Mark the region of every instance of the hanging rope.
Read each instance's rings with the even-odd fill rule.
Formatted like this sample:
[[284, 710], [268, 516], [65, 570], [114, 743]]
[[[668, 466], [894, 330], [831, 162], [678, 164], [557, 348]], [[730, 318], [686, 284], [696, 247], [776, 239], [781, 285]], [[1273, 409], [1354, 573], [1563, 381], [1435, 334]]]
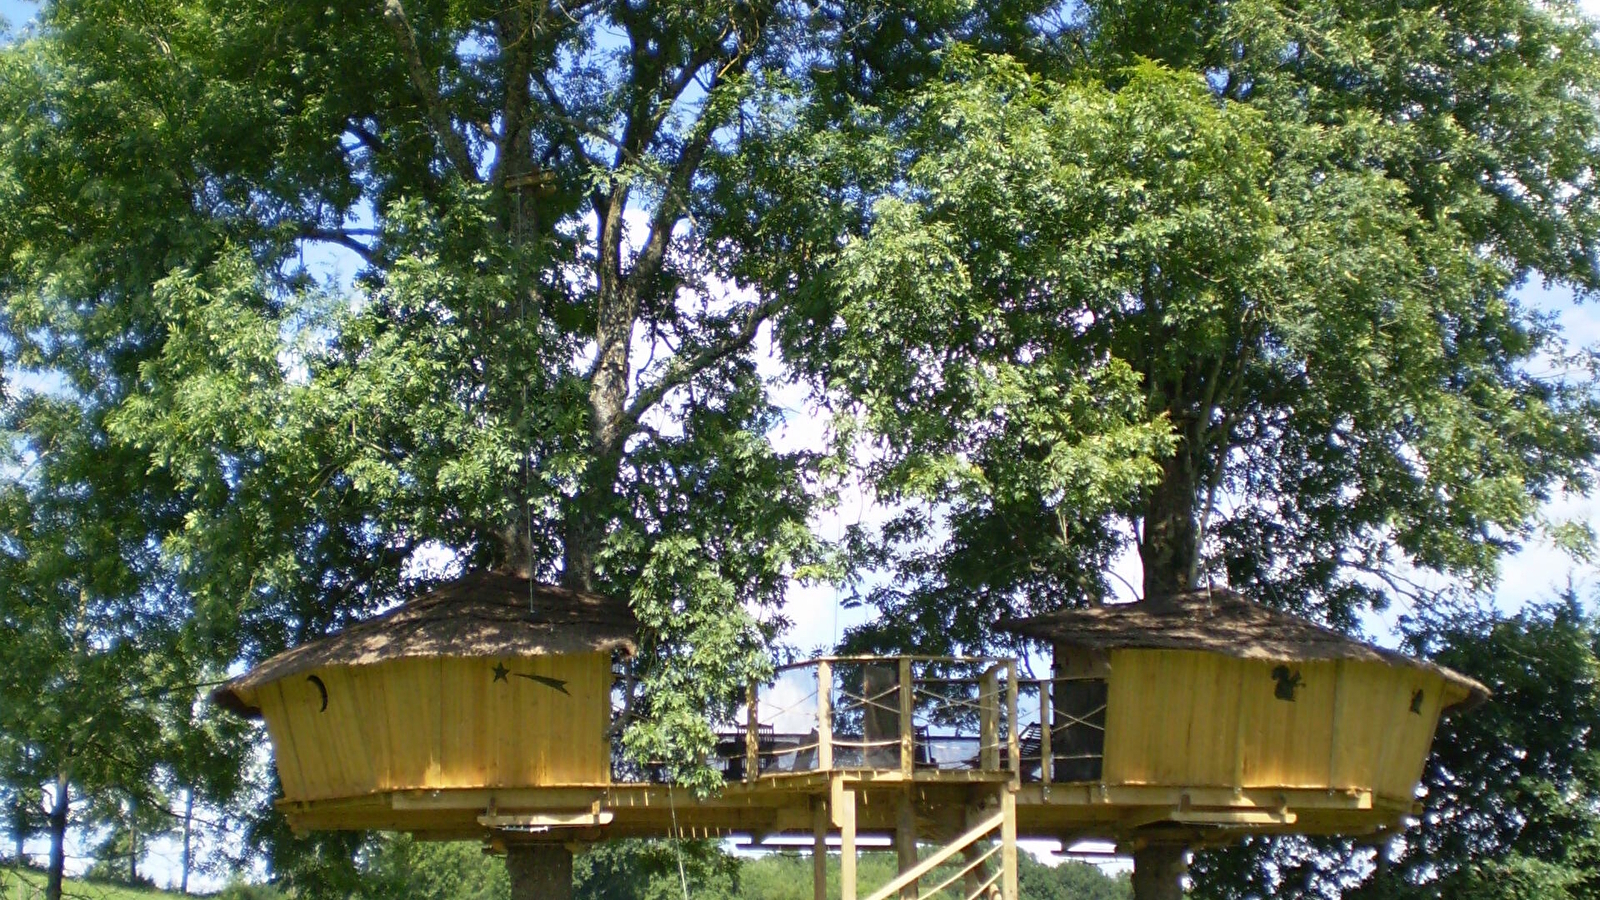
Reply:
[[690, 900], [690, 896], [683, 859], [681, 846], [682, 834], [676, 815], [674, 785], [669, 780], [669, 806], [671, 817], [675, 856], [680, 876], [680, 881], [684, 900]]

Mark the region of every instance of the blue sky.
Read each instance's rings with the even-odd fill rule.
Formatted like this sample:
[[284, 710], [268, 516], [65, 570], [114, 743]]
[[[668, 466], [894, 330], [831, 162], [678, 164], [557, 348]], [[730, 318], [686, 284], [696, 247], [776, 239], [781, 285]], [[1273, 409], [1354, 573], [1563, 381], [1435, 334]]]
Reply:
[[4, 19], [13, 30], [31, 19], [39, 4], [33, 0], [0, 0], [0, 18]]

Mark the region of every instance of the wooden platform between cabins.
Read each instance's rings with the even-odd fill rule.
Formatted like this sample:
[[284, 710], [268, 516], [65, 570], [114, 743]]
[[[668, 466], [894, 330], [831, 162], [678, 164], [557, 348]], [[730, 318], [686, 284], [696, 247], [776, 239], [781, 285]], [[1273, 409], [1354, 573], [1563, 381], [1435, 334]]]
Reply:
[[754, 781], [730, 783], [718, 794], [700, 798], [687, 790], [659, 784], [621, 784], [522, 789], [451, 789], [396, 791], [346, 799], [277, 802], [295, 830], [366, 829], [407, 831], [427, 840], [479, 839], [491, 831], [515, 834], [526, 840], [589, 841], [626, 837], [666, 837], [677, 831], [692, 837], [745, 837], [756, 844], [782, 834], [811, 834], [816, 806], [842, 790], [854, 793], [858, 827], [863, 834], [890, 834], [896, 829], [900, 807], [908, 797], [916, 813], [918, 833], [934, 840], [961, 832], [967, 811], [991, 803], [999, 790], [1015, 794], [1018, 836], [1068, 842], [1092, 836], [1122, 841], [1154, 829], [1195, 830], [1198, 839], [1243, 833], [1360, 834], [1396, 828], [1415, 810], [1375, 798], [1371, 791], [1282, 788], [1206, 789], [1084, 783], [1055, 784], [1017, 783], [1008, 772], [968, 771], [834, 770], [764, 776]]

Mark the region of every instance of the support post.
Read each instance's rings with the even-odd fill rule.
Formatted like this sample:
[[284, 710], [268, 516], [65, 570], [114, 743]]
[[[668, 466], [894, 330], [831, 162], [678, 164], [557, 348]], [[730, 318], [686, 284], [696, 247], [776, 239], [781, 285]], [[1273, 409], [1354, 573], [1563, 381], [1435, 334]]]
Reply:
[[[908, 788], [901, 796], [897, 816], [895, 839], [898, 861], [898, 874], [905, 874], [917, 865], [918, 861], [915, 809], [912, 790]], [[918, 884], [914, 881], [901, 889], [900, 896], [903, 900], [916, 900], [918, 892]]]
[[1182, 878], [1187, 871], [1187, 848], [1178, 844], [1154, 843], [1136, 849], [1133, 854], [1134, 866], [1132, 884], [1134, 900], [1182, 900], [1183, 894]]
[[564, 844], [544, 843], [513, 844], [507, 846], [506, 863], [510, 884], [510, 900], [569, 900], [572, 896], [572, 878], [573, 854]]
[[813, 831], [813, 900], [828, 900], [826, 869], [827, 849], [826, 840], [830, 825], [828, 808], [826, 797], [812, 797]]
[[841, 872], [840, 900], [857, 900], [856, 795], [854, 791], [846, 788], [838, 777], [833, 777], [830, 795], [831, 816], [840, 833]]
[[1002, 900], [1019, 900], [1018, 852], [1017, 845], [1016, 793], [1012, 786], [1001, 788], [1000, 798], [1003, 817], [1001, 827], [1001, 892]]
[[1040, 710], [1040, 748], [1041, 782], [1047, 786], [1052, 782], [1053, 772], [1053, 758], [1052, 735], [1054, 726], [1053, 719], [1053, 706], [1051, 693], [1053, 685], [1053, 679], [1042, 679], [1038, 681]]
[[747, 718], [746, 743], [745, 782], [753, 782], [759, 777], [760, 771], [759, 736], [759, 697], [757, 685], [753, 679], [747, 686]]
[[818, 728], [817, 767], [819, 771], [829, 771], [832, 767], [831, 697], [832, 677], [830, 662], [825, 660], [817, 662], [817, 677], [818, 693], [817, 706]]
[[1020, 739], [1018, 731], [1019, 715], [1018, 707], [1019, 701], [1019, 686], [1016, 660], [1007, 660], [1005, 664], [1006, 670], [1006, 702], [1005, 711], [1007, 719], [1007, 748], [1010, 768], [1014, 784], [1020, 781], [1021, 772], [1020, 749]]
[[908, 657], [902, 657], [899, 661], [899, 705], [901, 756], [901, 773], [908, 777], [913, 776], [915, 765], [914, 724], [914, 689], [912, 660]]

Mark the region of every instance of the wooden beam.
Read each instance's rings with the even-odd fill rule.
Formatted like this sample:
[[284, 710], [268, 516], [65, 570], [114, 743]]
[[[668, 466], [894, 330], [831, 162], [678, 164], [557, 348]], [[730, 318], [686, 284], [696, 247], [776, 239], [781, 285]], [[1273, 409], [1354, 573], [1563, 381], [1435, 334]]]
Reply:
[[753, 679], [747, 686], [747, 712], [745, 782], [752, 782], [759, 777], [760, 771], [759, 736], [759, 695], [758, 686]]
[[1010, 764], [1014, 782], [1019, 782], [1021, 770], [1018, 702], [1019, 684], [1016, 660], [1008, 660], [1004, 663], [1006, 671], [1006, 710], [1008, 734], [1007, 745]]
[[841, 780], [835, 779], [830, 794], [830, 802], [832, 817], [840, 830], [841, 875], [840, 900], [857, 900], [856, 813], [856, 793], [846, 788]]
[[830, 823], [830, 815], [825, 797], [812, 797], [813, 832], [813, 900], [828, 900], [826, 873], [827, 846], [826, 841]]
[[586, 810], [584, 811], [535, 813], [507, 815], [480, 815], [476, 820], [479, 824], [489, 828], [565, 827], [611, 824], [615, 816], [611, 810]]
[[995, 666], [982, 673], [979, 682], [980, 739], [979, 768], [988, 771], [999, 770], [999, 749], [998, 745], [999, 703], [998, 672], [1000, 667]]
[[1012, 789], [1002, 789], [1000, 798], [1002, 815], [1001, 836], [1001, 888], [1002, 900], [1019, 900], [1019, 888], [1017, 844], [1016, 795]]
[[1290, 811], [1219, 809], [1173, 809], [1166, 820], [1182, 824], [1226, 825], [1235, 826], [1280, 825], [1293, 825], [1299, 817]]
[[[608, 792], [603, 786], [588, 788], [454, 789], [400, 791], [387, 795], [387, 805], [394, 810], [411, 811], [458, 809], [483, 810], [493, 806], [500, 809], [537, 809], [586, 807], [607, 797]], [[315, 808], [322, 804], [313, 804], [306, 808]]]

